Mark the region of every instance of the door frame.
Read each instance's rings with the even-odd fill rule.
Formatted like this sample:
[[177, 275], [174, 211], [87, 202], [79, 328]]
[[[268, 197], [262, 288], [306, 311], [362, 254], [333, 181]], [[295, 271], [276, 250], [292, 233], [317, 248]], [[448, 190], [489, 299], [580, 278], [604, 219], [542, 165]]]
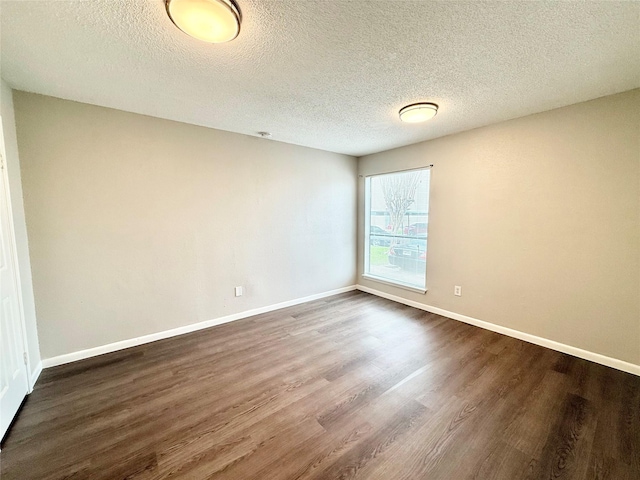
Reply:
[[11, 195], [10, 184], [8, 174], [8, 163], [5, 146], [3, 121], [0, 115], [0, 153], [2, 158], [0, 172], [1, 180], [5, 186], [6, 203], [8, 211], [9, 239], [10, 237], [9, 254], [10, 260], [14, 266], [14, 279], [16, 283], [16, 287], [18, 306], [18, 313], [20, 325], [20, 330], [22, 338], [22, 345], [25, 362], [27, 381], [27, 393], [30, 394], [33, 390], [32, 368], [27, 341], [27, 333], [22, 292], [22, 286], [17, 251], [16, 239], [13, 218], [13, 209], [11, 199]]

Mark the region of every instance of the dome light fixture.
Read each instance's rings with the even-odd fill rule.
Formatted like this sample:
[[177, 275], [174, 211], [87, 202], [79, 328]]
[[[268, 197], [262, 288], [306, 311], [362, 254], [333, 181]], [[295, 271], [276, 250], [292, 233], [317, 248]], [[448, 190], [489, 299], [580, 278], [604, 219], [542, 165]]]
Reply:
[[417, 103], [409, 105], [402, 108], [399, 112], [400, 119], [404, 122], [409, 123], [417, 123], [426, 121], [432, 119], [437, 113], [438, 109], [438, 105], [434, 103]]
[[168, 15], [171, 20], [180, 30], [197, 39], [211, 43], [223, 43], [228, 42], [236, 38], [240, 32], [241, 15], [238, 7], [234, 0], [165, 0], [165, 4]]

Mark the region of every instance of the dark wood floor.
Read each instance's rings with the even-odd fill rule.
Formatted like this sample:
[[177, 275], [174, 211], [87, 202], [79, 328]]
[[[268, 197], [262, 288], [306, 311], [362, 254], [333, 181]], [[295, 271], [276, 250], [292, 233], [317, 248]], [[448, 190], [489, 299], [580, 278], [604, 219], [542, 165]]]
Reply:
[[352, 292], [178, 337], [44, 371], [2, 448], [2, 479], [162, 479], [166, 478], [259, 480], [280, 479], [506, 479], [640, 479], [640, 378], [360, 292]]

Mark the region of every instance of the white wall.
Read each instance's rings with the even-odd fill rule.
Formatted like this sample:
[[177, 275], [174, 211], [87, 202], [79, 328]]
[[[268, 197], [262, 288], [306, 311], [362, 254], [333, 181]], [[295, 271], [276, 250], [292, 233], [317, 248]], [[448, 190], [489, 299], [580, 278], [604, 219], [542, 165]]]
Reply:
[[[355, 284], [356, 191], [357, 161], [352, 157], [22, 92], [14, 93], [25, 205], [42, 355], [44, 359], [348, 286]], [[245, 295], [235, 299], [233, 287], [243, 285]]]
[[18, 151], [12, 94], [12, 89], [0, 78], [0, 114], [2, 118], [3, 137], [5, 143], [7, 170], [10, 192], [14, 228], [15, 232], [17, 253], [26, 330], [26, 339], [33, 382], [37, 376], [37, 371], [40, 361], [40, 356], [31, 270], [28, 241], [24, 209], [19, 156]]
[[[640, 366], [640, 89], [361, 158], [358, 163], [360, 176], [434, 164], [432, 169], [427, 282], [428, 293], [422, 295], [362, 278], [363, 266], [363, 178], [359, 185], [359, 223], [358, 284], [383, 292], [635, 364]], [[463, 297], [453, 296], [454, 284], [463, 286]], [[428, 124], [407, 128], [430, 128]]]

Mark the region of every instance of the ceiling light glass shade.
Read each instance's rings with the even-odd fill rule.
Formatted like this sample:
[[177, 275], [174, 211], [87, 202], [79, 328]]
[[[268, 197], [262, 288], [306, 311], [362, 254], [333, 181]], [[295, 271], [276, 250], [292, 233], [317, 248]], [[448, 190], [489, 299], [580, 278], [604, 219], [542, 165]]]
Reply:
[[438, 105], [431, 103], [416, 103], [402, 108], [399, 112], [400, 119], [404, 122], [411, 123], [417, 123], [429, 120], [435, 116], [438, 110]]
[[194, 38], [211, 43], [222, 43], [230, 41], [239, 36], [241, 16], [236, 4], [231, 0], [166, 0], [165, 5], [168, 14], [173, 23], [181, 30]]

